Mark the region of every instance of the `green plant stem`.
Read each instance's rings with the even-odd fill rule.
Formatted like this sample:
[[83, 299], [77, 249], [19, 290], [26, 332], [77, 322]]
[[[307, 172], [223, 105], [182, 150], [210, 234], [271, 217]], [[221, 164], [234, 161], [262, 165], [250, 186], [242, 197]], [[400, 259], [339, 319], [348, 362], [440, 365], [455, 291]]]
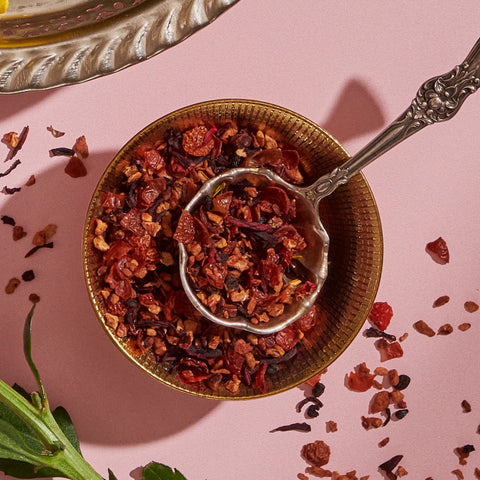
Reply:
[[48, 407], [48, 403], [44, 403], [42, 408], [38, 409], [29, 402], [25, 398], [0, 379], [0, 401], [7, 406], [27, 423], [38, 435], [45, 447], [45, 453], [39, 452], [39, 457], [43, 465], [53, 468], [62, 472], [68, 478], [72, 480], [103, 480], [101, 476], [86, 462], [79, 452], [75, 449], [61, 430], [54, 418]]

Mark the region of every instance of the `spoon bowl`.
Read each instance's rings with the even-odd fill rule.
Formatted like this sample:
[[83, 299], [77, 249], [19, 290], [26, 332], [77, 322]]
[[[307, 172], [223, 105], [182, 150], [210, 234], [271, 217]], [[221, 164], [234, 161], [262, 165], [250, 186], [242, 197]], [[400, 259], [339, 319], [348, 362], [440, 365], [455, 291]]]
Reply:
[[263, 169], [248, 168], [234, 169], [207, 181], [184, 210], [191, 212], [201, 203], [206, 196], [211, 196], [223, 181], [232, 184], [248, 179], [254, 186], [275, 184], [282, 187], [290, 197], [295, 199], [299, 215], [296, 222], [303, 230], [307, 244], [301, 267], [309, 271], [315, 285], [314, 289], [309, 295], [295, 299], [282, 314], [264, 323], [255, 324], [243, 317], [224, 318], [215, 314], [200, 302], [190, 281], [187, 272], [187, 253], [184, 245], [180, 243], [180, 273], [183, 287], [191, 303], [208, 319], [218, 324], [238, 328], [260, 334], [267, 334], [277, 332], [300, 318], [313, 304], [321, 289], [327, 274], [329, 239], [320, 219], [318, 206], [321, 200], [330, 194], [373, 161], [407, 138], [429, 125], [450, 119], [457, 113], [467, 97], [480, 87], [480, 40], [479, 38], [464, 62], [447, 73], [430, 79], [423, 83], [407, 110], [355, 155], [329, 173], [319, 178], [309, 187], [301, 187], [292, 185], [273, 173]]

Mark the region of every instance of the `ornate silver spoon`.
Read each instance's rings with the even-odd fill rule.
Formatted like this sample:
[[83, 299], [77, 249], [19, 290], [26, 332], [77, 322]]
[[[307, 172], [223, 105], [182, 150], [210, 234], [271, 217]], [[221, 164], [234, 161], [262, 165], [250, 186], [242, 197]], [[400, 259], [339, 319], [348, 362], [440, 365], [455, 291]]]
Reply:
[[274, 184], [283, 188], [290, 197], [295, 199], [297, 211], [296, 225], [303, 229], [307, 246], [302, 252], [302, 271], [308, 272], [316, 286], [308, 296], [287, 306], [282, 314], [263, 323], [255, 324], [245, 317], [224, 318], [216, 315], [198, 299], [187, 272], [188, 255], [184, 243], [179, 243], [181, 280], [185, 291], [192, 304], [208, 319], [218, 324], [261, 334], [269, 334], [279, 331], [305, 314], [314, 303], [327, 276], [329, 237], [322, 224], [318, 212], [319, 202], [377, 158], [407, 138], [425, 127], [434, 123], [449, 120], [458, 112], [466, 98], [480, 87], [480, 38], [462, 64], [445, 74], [435, 77], [423, 83], [407, 110], [354, 156], [328, 174], [321, 177], [308, 187], [292, 186], [270, 170], [259, 168], [238, 168], [230, 170], [206, 182], [184, 209], [193, 213], [207, 196], [212, 196], [220, 185], [237, 183], [247, 180], [255, 186], [262, 187]]

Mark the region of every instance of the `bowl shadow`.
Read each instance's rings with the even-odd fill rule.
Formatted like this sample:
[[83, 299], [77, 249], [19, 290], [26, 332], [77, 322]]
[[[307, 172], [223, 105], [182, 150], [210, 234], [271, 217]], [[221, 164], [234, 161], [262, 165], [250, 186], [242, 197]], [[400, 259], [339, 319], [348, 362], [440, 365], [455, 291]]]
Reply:
[[[10, 366], [7, 372], [0, 368], [0, 377], [9, 383], [31, 382], [24, 387], [34, 391], [36, 387], [26, 366], [22, 351], [22, 332], [24, 318], [29, 308], [28, 295], [33, 291], [42, 298], [35, 311], [32, 331], [33, 357], [39, 369], [52, 409], [61, 404], [69, 411], [81, 441], [112, 445], [141, 443], [169, 436], [186, 428], [198, 421], [218, 405], [215, 401], [195, 397], [163, 385], [128, 361], [107, 336], [90, 303], [83, 275], [81, 242], [85, 217], [90, 198], [98, 180], [116, 152], [92, 152], [85, 162], [88, 173], [85, 177], [74, 179], [65, 174], [64, 170], [67, 160], [60, 159], [56, 166], [36, 176], [36, 183], [10, 196], [2, 209], [2, 215], [12, 216], [28, 233], [27, 237], [12, 243], [10, 231], [2, 243], [6, 260], [3, 265], [9, 276], [31, 269], [35, 272], [35, 279], [29, 283], [23, 282], [13, 295], [9, 295], [2, 309], [2, 343], [6, 346], [0, 350], [0, 366]], [[31, 241], [33, 234], [49, 223], [55, 223], [59, 229], [52, 239], [55, 248], [39, 250], [27, 259], [23, 256], [32, 246]], [[9, 229], [10, 225], [1, 225], [3, 234]]]

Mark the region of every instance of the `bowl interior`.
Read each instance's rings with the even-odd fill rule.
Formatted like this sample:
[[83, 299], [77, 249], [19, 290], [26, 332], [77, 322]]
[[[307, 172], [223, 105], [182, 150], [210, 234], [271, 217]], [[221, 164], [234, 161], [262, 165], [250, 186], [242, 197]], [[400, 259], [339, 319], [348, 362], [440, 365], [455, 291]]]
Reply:
[[305, 180], [307, 184], [341, 164], [348, 158], [348, 154], [335, 139], [313, 122], [289, 110], [267, 103], [245, 100], [216, 100], [193, 105], [176, 111], [152, 123], [128, 142], [113, 159], [98, 183], [88, 209], [83, 240], [83, 262], [88, 292], [95, 311], [105, 330], [116, 345], [128, 358], [153, 377], [176, 389], [204, 397], [220, 399], [248, 399], [282, 392], [303, 382], [323, 370], [343, 352], [359, 332], [374, 302], [380, 279], [383, 257], [383, 238], [378, 210], [372, 193], [363, 175], [359, 174], [321, 201], [319, 208], [322, 222], [330, 238], [328, 275], [317, 300], [323, 314], [322, 321], [306, 334], [296, 356], [284, 364], [278, 373], [266, 377], [267, 391], [261, 394], [253, 387], [242, 386], [234, 396], [225, 389], [210, 391], [196, 384], [185, 385], [168, 366], [159, 364], [150, 353], [138, 354], [130, 347], [129, 342], [116, 337], [114, 333], [104, 322], [104, 310], [99, 281], [96, 275], [97, 254], [92, 245], [91, 219], [101, 212], [101, 193], [112, 189], [119, 183], [118, 165], [129, 158], [138, 145], [163, 138], [170, 128], [181, 130], [207, 122], [219, 125], [229, 120], [236, 122], [238, 126], [262, 129], [296, 148], [300, 153]]

